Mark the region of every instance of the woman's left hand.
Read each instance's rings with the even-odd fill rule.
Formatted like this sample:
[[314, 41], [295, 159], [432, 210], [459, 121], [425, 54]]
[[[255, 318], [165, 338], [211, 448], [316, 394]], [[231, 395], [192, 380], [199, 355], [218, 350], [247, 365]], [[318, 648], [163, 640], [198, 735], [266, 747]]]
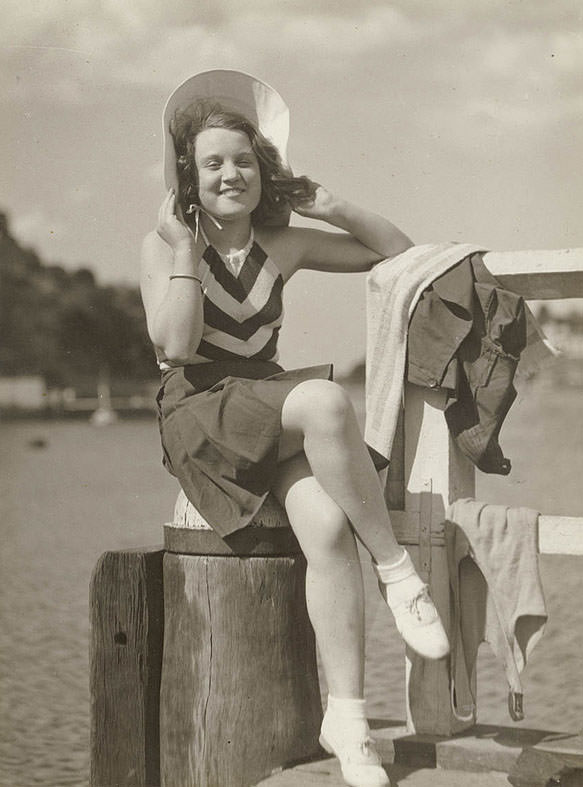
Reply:
[[300, 215], [309, 218], [328, 221], [332, 218], [334, 211], [334, 207], [336, 203], [336, 199], [332, 193], [320, 184], [313, 181], [310, 181], [314, 189], [313, 197], [295, 201], [292, 204], [293, 210]]

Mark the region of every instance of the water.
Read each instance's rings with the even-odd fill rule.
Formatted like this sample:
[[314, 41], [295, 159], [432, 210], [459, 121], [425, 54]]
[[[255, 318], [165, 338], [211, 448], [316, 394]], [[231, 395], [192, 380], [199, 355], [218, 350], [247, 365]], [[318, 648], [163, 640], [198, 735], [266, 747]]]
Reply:
[[[89, 702], [88, 689], [88, 588], [91, 572], [102, 551], [162, 543], [161, 523], [170, 519], [178, 487], [160, 466], [156, 424], [149, 421], [126, 421], [100, 430], [80, 421], [3, 423], [0, 444], [0, 508], [2, 533], [0, 611], [0, 786], [5, 787], [88, 785]], [[482, 478], [478, 494], [488, 500], [532, 505], [546, 513], [583, 515], [581, 484], [583, 478], [581, 392], [537, 387], [519, 400], [503, 432], [502, 442], [514, 465], [512, 480]], [[581, 591], [581, 563], [575, 558], [543, 556], [541, 566], [550, 619], [545, 637], [535, 650], [524, 676], [527, 718], [523, 726], [570, 730], [580, 729], [583, 718], [583, 607]], [[371, 716], [403, 720], [405, 713], [403, 691], [404, 674], [402, 645], [376, 590], [372, 575], [367, 565], [367, 694]], [[504, 676], [484, 646], [479, 662], [480, 721], [507, 724]]]

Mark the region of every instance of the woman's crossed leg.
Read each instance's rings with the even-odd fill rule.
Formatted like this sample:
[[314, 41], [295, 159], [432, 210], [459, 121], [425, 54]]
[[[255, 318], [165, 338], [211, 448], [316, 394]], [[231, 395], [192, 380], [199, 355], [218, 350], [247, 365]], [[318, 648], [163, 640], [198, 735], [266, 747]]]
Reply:
[[[353, 562], [356, 548], [352, 532], [356, 534], [371, 555], [381, 590], [394, 615], [398, 629], [408, 644], [426, 658], [442, 658], [449, 650], [447, 638], [426, 587], [415, 570], [408, 554], [395, 539], [379, 478], [362, 436], [352, 404], [346, 392], [338, 384], [325, 380], [309, 380], [296, 385], [288, 395], [282, 407], [282, 434], [280, 444], [280, 472], [278, 484], [280, 498], [289, 509], [291, 527], [295, 529], [309, 564], [313, 553], [318, 555], [318, 564], [313, 565], [314, 572], [323, 564], [324, 556], [336, 556], [342, 544], [344, 560]], [[324, 533], [332, 520], [338, 535], [333, 539]], [[305, 459], [289, 462], [293, 458], [303, 455]], [[331, 591], [324, 597], [330, 600], [334, 595]], [[362, 594], [361, 580], [358, 593]]]
[[276, 485], [273, 492], [285, 508], [292, 527], [307, 561], [306, 582], [306, 599], [309, 616], [317, 636], [318, 646], [330, 693], [338, 697], [362, 698], [364, 677], [364, 595], [362, 574], [355, 537], [346, 515], [322, 488], [313, 475], [305, 455], [302, 451], [281, 464]]

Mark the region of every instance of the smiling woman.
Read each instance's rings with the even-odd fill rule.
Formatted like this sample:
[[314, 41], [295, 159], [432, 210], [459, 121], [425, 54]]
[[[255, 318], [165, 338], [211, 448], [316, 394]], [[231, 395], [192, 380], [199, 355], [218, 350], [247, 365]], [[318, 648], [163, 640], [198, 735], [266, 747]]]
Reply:
[[[250, 524], [270, 492], [281, 501], [307, 562], [306, 597], [330, 692], [320, 742], [339, 757], [347, 784], [380, 787], [389, 783], [372, 744], [364, 706], [364, 630], [363, 581], [356, 538], [369, 550], [383, 595], [406, 642], [426, 658], [442, 658], [448, 651], [448, 642], [436, 609], [407, 552], [396, 542], [376, 470], [363, 439], [347, 393], [331, 380], [330, 365], [285, 371], [277, 364], [279, 331], [283, 320], [282, 285], [302, 267], [331, 272], [361, 271], [408, 248], [412, 242], [387, 219], [350, 204], [307, 178], [293, 178], [286, 163], [287, 109], [278, 93], [262, 82], [239, 72], [219, 71], [195, 75], [172, 94], [164, 112], [166, 196], [159, 213], [158, 227], [143, 241], [141, 286], [149, 331], [162, 369], [162, 385], [158, 398], [165, 465], [178, 479], [187, 498], [223, 539]], [[291, 211], [339, 228], [342, 232], [287, 227]]]

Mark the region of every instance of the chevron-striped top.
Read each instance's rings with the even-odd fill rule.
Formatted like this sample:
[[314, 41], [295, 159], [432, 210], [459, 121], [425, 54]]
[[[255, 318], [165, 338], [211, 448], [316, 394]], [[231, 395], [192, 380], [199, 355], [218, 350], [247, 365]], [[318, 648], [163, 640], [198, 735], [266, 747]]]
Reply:
[[204, 329], [197, 355], [210, 360], [222, 360], [243, 358], [274, 361], [278, 358], [277, 341], [283, 318], [283, 304], [282, 299], [283, 279], [280, 271], [251, 235], [247, 253], [239, 265], [231, 265], [220, 256], [203, 234], [206, 247], [199, 265], [199, 273], [202, 283], [204, 314]]

